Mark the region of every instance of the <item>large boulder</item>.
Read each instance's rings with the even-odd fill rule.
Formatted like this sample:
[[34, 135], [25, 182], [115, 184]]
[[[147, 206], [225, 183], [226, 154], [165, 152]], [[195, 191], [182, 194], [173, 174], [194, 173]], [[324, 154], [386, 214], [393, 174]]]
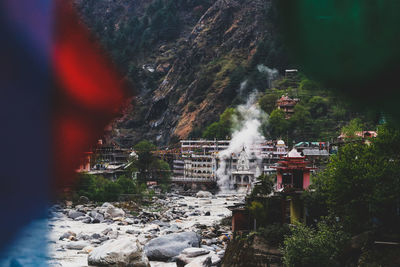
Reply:
[[80, 221], [84, 223], [90, 223], [92, 221], [91, 217], [87, 216], [81, 216], [74, 219], [76, 221]]
[[104, 216], [102, 214], [95, 211], [91, 211], [90, 213], [89, 211], [89, 216], [92, 217], [93, 221], [92, 219], [92, 223], [99, 223], [104, 221]]
[[122, 238], [124, 239], [112, 240], [107, 242], [96, 248], [92, 250], [88, 256], [88, 265], [101, 266], [125, 266], [146, 267], [150, 267], [149, 261], [142, 249], [142, 248], [138, 241], [133, 240], [130, 238]]
[[184, 249], [192, 247], [199, 247], [200, 243], [200, 237], [194, 232], [183, 232], [181, 233], [176, 233], [170, 234], [153, 239], [145, 245], [145, 252], [147, 256], [150, 260], [161, 261], [166, 261], [180, 254]]
[[71, 210], [68, 213], [68, 217], [74, 219], [79, 218], [77, 217], [85, 216], [85, 213], [79, 211]]
[[122, 209], [113, 207], [108, 207], [106, 211], [106, 214], [108, 214], [112, 217], [110, 218], [123, 217], [125, 216], [125, 212]]
[[197, 191], [196, 197], [199, 198], [210, 198], [212, 197], [212, 193], [211, 193], [207, 191], [199, 191], [198, 193]]
[[79, 201], [80, 204], [88, 204], [90, 202], [89, 198], [88, 198], [85, 196], [80, 196]]
[[103, 214], [105, 219], [110, 219], [118, 217], [123, 217], [125, 216], [125, 212], [122, 209], [114, 207], [113, 205], [107, 202], [105, 202], [99, 209], [99, 213]]
[[90, 245], [90, 243], [86, 241], [73, 241], [69, 243], [66, 246], [67, 249], [74, 250], [81, 250], [86, 247]]

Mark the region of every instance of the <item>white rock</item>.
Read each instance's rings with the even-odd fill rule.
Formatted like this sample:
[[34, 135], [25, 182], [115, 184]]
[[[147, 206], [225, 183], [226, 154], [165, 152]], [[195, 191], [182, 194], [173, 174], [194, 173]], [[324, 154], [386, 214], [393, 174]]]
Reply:
[[107, 237], [109, 237], [109, 239], [117, 239], [119, 235], [119, 232], [117, 231], [111, 231], [107, 233]]
[[199, 248], [191, 247], [192, 248], [187, 248], [182, 251], [181, 254], [184, 254], [188, 256], [189, 257], [195, 257], [207, 254], [211, 253], [210, 252], [209, 250], [203, 248]]
[[80, 250], [90, 245], [91, 244], [85, 241], [72, 241], [66, 245], [67, 250], [68, 249], [75, 250]]
[[196, 197], [199, 198], [210, 198], [212, 197], [212, 193], [211, 193], [207, 191], [199, 191], [198, 193], [197, 191]]
[[176, 233], [163, 236], [150, 240], [145, 246], [145, 251], [147, 256], [150, 260], [161, 261], [167, 261], [173, 257], [177, 256], [185, 249], [191, 247], [199, 247], [200, 240], [198, 235], [194, 232], [184, 232], [180, 233]]
[[135, 220], [134, 222], [134, 219], [130, 218], [126, 218], [125, 221], [126, 223], [130, 224], [134, 224]]
[[121, 239], [108, 241], [101, 246], [94, 249], [88, 256], [88, 265], [98, 265], [102, 266], [104, 265], [108, 266], [112, 265], [121, 266], [126, 266], [149, 267], [150, 265], [148, 259], [143, 251], [141, 246], [138, 241], [136, 241], [130, 238], [125, 238]]
[[106, 211], [104, 216], [105, 216], [106, 219], [108, 217], [107, 214], [112, 218], [120, 217], [124, 217], [125, 216], [125, 212], [121, 209], [113, 207], [114, 206], [111, 206], [107, 207]]

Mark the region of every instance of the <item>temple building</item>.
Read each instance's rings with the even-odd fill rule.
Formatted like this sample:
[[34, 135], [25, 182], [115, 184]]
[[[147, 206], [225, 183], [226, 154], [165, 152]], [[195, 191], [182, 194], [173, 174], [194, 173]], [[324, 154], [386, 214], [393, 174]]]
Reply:
[[294, 99], [291, 98], [286, 95], [281, 95], [283, 96], [279, 99], [278, 99], [276, 104], [278, 109], [282, 110], [285, 113], [286, 119], [290, 118], [294, 113], [294, 108], [296, 105], [300, 100], [296, 98]]
[[275, 194], [282, 196], [282, 207], [283, 213], [282, 223], [294, 223], [297, 221], [305, 221], [306, 217], [306, 211], [305, 213], [303, 202], [300, 198], [301, 193], [305, 190], [307, 190], [310, 185], [310, 173], [314, 168], [308, 166], [310, 162], [305, 161], [305, 157], [300, 154], [296, 149], [292, 149], [287, 156], [282, 158], [282, 159], [275, 168], [277, 169], [277, 176], [275, 188]]
[[[255, 180], [255, 176], [257, 171], [251, 170], [250, 169], [250, 162], [249, 157], [244, 148], [243, 149], [240, 153], [238, 158], [237, 161], [236, 169], [231, 172], [230, 180], [231, 182], [231, 187], [232, 187], [236, 189], [240, 188], [244, 188], [249, 191], [251, 187]], [[257, 173], [260, 174], [260, 171]], [[258, 166], [255, 167], [258, 168]]]

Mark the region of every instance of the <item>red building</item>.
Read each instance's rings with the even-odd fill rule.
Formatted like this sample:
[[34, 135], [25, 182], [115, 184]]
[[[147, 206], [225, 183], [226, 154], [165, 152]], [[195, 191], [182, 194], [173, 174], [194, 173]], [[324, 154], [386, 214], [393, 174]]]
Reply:
[[282, 96], [281, 98], [277, 100], [277, 104], [276, 104], [278, 109], [283, 110], [285, 114], [287, 119], [291, 117], [291, 114], [292, 116], [294, 112], [294, 108], [296, 105], [300, 100], [295, 98], [296, 99], [293, 99], [287, 96], [283, 95]]
[[244, 206], [240, 205], [236, 206], [227, 207], [232, 211], [232, 230], [233, 232], [244, 231], [248, 231], [253, 228], [254, 220], [255, 219], [251, 218], [249, 210]]
[[93, 153], [94, 152], [87, 152], [83, 153], [85, 154], [82, 158], [80, 164], [79, 168], [78, 168], [77, 172], [89, 172], [91, 169], [91, 160]]
[[296, 149], [292, 149], [287, 156], [282, 158], [283, 160], [278, 162], [278, 166], [274, 167], [277, 169], [277, 174], [276, 193], [282, 195], [282, 212], [283, 216], [282, 221], [283, 223], [288, 222], [293, 223], [297, 221], [305, 221], [305, 212], [303, 203], [299, 195], [310, 186], [310, 172], [313, 168], [308, 166], [309, 162], [305, 161], [305, 157], [300, 154]]
[[281, 191], [290, 188], [296, 191], [301, 191], [305, 190], [309, 187], [310, 183], [310, 172], [313, 168], [308, 166], [309, 162], [305, 161], [305, 157], [300, 154], [295, 148], [288, 153], [287, 157], [283, 157], [283, 160], [278, 162], [278, 166], [274, 167], [277, 169], [277, 182], [276, 187], [277, 191]]

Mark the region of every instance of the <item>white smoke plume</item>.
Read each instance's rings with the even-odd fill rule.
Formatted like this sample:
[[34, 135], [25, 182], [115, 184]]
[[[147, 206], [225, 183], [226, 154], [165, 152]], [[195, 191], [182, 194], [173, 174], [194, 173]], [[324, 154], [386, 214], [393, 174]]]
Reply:
[[262, 64], [258, 64], [260, 65], [257, 65], [257, 69], [260, 73], [264, 73], [267, 74], [268, 85], [269, 89], [271, 86], [271, 82], [278, 77], [279, 73], [277, 69], [272, 69]]
[[248, 80], [243, 81], [240, 85], [239, 91], [239, 95], [243, 95], [243, 93], [247, 86]]
[[268, 115], [260, 109], [256, 101], [256, 93], [252, 93], [249, 98], [246, 104], [237, 106], [238, 115], [234, 119], [234, 129], [230, 143], [228, 148], [220, 152], [218, 156], [220, 165], [216, 172], [218, 183], [222, 193], [229, 192], [229, 178], [230, 174], [227, 168], [225, 160], [230, 158], [233, 154], [237, 154], [241, 152], [244, 147], [247, 151], [257, 143], [265, 141], [265, 137], [261, 133], [261, 124], [268, 119]]

